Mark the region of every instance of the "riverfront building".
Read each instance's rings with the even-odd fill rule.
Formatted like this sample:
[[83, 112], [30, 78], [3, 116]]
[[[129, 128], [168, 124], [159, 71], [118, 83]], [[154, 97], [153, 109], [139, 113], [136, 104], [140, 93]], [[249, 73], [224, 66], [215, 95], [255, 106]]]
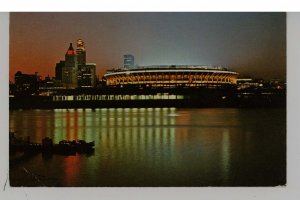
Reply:
[[80, 87], [95, 87], [96, 83], [96, 64], [92, 63], [86, 63], [86, 52], [83, 40], [78, 38], [76, 50], [75, 51], [71, 43], [65, 55], [65, 60], [58, 63], [57, 62], [55, 70], [56, 76], [56, 80], [60, 81], [64, 88], [69, 89], [74, 89]]
[[78, 63], [79, 67], [81, 65], [85, 65], [86, 61], [86, 53], [84, 43], [82, 39], [78, 39], [77, 42], [76, 54], [77, 54]]
[[65, 55], [65, 63], [62, 69], [62, 81], [63, 85], [67, 88], [76, 88], [77, 86], [77, 82], [78, 64], [77, 55], [72, 45], [72, 43], [70, 43], [70, 45]]
[[84, 65], [80, 65], [79, 67], [78, 74], [78, 87], [84, 88], [89, 87], [89, 88], [97, 86], [96, 85], [96, 64], [94, 63], [85, 63]]
[[37, 92], [38, 88], [38, 82], [39, 76], [38, 78], [37, 72], [34, 74], [25, 74], [20, 71], [19, 70], [16, 74], [15, 72], [15, 89], [14, 89], [16, 93], [21, 94], [33, 94]]
[[65, 61], [61, 61], [58, 63], [56, 63], [55, 72], [55, 79], [61, 81], [62, 79], [62, 70], [65, 64]]
[[129, 68], [125, 68], [112, 70], [108, 70], [104, 76], [105, 81], [107, 86], [112, 87], [122, 87], [133, 86], [143, 88], [179, 88], [177, 87], [186, 88], [197, 87], [216, 88], [224, 86], [231, 86], [237, 84], [237, 79], [238, 73], [230, 71], [225, 68], [216, 66], [188, 65], [172, 65], [170, 66], [137, 66]]
[[96, 64], [94, 63], [86, 63], [86, 52], [83, 40], [82, 39], [78, 39], [77, 42], [77, 46], [76, 51], [78, 63], [78, 74], [77, 78], [78, 82], [78, 87], [82, 88], [91, 87], [95, 87], [96, 85]]

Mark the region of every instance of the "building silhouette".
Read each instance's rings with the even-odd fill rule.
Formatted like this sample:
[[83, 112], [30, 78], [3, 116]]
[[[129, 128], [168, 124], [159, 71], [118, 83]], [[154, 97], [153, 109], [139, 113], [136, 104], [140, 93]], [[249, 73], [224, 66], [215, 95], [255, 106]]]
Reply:
[[78, 63], [79, 67], [81, 65], [85, 65], [86, 63], [86, 53], [84, 43], [82, 39], [78, 39], [77, 42], [76, 54], [77, 54]]
[[78, 87], [84, 88], [87, 87], [95, 87], [96, 85], [96, 64], [92, 63], [85, 63], [84, 65], [80, 65], [79, 67], [78, 74]]
[[56, 64], [55, 71], [56, 80], [61, 81], [62, 86], [68, 89], [72, 89], [80, 87], [96, 87], [96, 64], [92, 63], [86, 63], [86, 50], [84, 45], [84, 41], [81, 39], [77, 39], [77, 46], [75, 51], [71, 43], [65, 55], [65, 60], [60, 62]]
[[60, 62], [56, 64], [55, 71], [55, 79], [59, 81], [62, 81], [62, 70], [65, 64], [65, 61], [60, 61]]
[[84, 44], [84, 42], [82, 39], [78, 39], [77, 42], [77, 46], [76, 51], [78, 63], [78, 77], [77, 75], [78, 83], [78, 87], [84, 88], [87, 87], [95, 87], [96, 85], [96, 64], [92, 63], [86, 63], [86, 52]]
[[124, 60], [124, 66], [123, 64], [124, 68], [129, 68], [134, 66], [134, 56], [130, 54], [127, 54], [123, 56]]
[[65, 55], [65, 63], [63, 67], [62, 68], [62, 82], [63, 86], [69, 89], [73, 89], [77, 87], [77, 82], [78, 64], [77, 55], [72, 45], [72, 43], [70, 43], [70, 45]]
[[34, 74], [25, 74], [20, 71], [19, 71], [15, 73], [15, 89], [14, 89], [16, 94], [29, 95], [33, 95], [31, 94], [37, 93], [38, 89], [38, 84], [39, 78], [37, 74], [37, 72]]

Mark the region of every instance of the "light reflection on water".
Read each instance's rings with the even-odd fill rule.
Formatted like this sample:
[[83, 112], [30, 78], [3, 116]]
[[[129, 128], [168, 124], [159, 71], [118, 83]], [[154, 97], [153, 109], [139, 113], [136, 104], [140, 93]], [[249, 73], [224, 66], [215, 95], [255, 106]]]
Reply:
[[[213, 185], [217, 186], [228, 185], [273, 185], [284, 184], [285, 180], [285, 111], [276, 109], [272, 110], [211, 109], [142, 108], [108, 108], [110, 109], [66, 109], [10, 111], [10, 130], [15, 131], [18, 137], [25, 137], [29, 135], [32, 142], [40, 142], [45, 137], [51, 137], [56, 144], [61, 140], [83, 139], [87, 141], [95, 141], [95, 154], [89, 157], [81, 155], [67, 157], [55, 155], [50, 159], [44, 160], [41, 156], [37, 156], [12, 169], [10, 176], [12, 185], [35, 185], [33, 180], [23, 180], [20, 175], [20, 168], [25, 167], [35, 173], [43, 175], [45, 185], [52, 186], [206, 186]], [[276, 127], [271, 125], [276, 123]]]

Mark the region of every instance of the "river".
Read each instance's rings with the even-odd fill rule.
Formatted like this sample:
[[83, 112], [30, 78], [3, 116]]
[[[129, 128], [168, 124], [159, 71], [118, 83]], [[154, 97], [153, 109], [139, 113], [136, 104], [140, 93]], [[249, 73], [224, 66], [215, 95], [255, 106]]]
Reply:
[[29, 135], [32, 142], [40, 142], [45, 137], [51, 137], [56, 144], [61, 140], [82, 139], [88, 141], [95, 141], [95, 151], [93, 155], [79, 154], [72, 156], [54, 155], [50, 157], [43, 157], [41, 153], [10, 166], [10, 186], [93, 186], [199, 186], [267, 186], [284, 185], [286, 181], [286, 109], [252, 109], [218, 108], [185, 109], [171, 108], [119, 108], [117, 109], [64, 109], [42, 110], [20, 110], [10, 111], [9, 122], [9, 129], [15, 132], [16, 136], [25, 138]]

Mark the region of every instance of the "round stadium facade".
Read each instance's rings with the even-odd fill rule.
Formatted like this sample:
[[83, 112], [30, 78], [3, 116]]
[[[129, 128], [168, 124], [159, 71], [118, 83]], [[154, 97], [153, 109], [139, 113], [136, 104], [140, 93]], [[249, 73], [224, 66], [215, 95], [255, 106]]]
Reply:
[[214, 88], [231, 85], [230, 86], [236, 85], [238, 73], [230, 71], [223, 67], [216, 66], [188, 65], [173, 65], [169, 66], [163, 65], [159, 65], [155, 66], [134, 66], [123, 68], [118, 69], [108, 70], [104, 76], [105, 81], [107, 86], [116, 87], [123, 87], [130, 86], [160, 88], [180, 87], [184, 88], [197, 87], [203, 87]]

